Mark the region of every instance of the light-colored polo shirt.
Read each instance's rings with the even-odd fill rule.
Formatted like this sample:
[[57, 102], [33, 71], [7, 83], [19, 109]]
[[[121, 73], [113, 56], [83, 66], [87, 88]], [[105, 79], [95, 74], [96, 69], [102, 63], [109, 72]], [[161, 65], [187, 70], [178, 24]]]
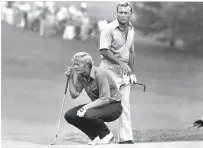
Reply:
[[[119, 27], [119, 24], [117, 20], [114, 21], [108, 24], [106, 28], [101, 32], [100, 41], [100, 50], [103, 49], [107, 49], [111, 50], [116, 57], [120, 59], [124, 62], [128, 63], [129, 60], [130, 50], [133, 51], [134, 51], [134, 30], [131, 23], [129, 23], [128, 30], [127, 39], [125, 39], [122, 35], [122, 31]], [[105, 60], [105, 57], [101, 56], [102, 59]]]
[[90, 98], [93, 101], [99, 99], [105, 100], [106, 99], [110, 99], [110, 101], [121, 101], [121, 95], [112, 77], [104, 70], [100, 68], [94, 66], [93, 65], [90, 74], [90, 75], [87, 79], [83, 77], [83, 76], [79, 74], [76, 81], [74, 85], [75, 85], [76, 89], [78, 92], [82, 92], [83, 88], [84, 88], [87, 94]]

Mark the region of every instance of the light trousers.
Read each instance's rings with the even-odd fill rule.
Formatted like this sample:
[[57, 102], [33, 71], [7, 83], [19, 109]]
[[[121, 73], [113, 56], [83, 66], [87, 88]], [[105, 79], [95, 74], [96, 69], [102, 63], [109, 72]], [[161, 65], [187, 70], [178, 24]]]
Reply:
[[123, 111], [121, 115], [117, 120], [117, 128], [118, 138], [118, 142], [128, 141], [129, 140], [133, 140], [133, 135], [131, 122], [130, 103], [130, 88], [131, 88], [129, 80], [129, 76], [125, 76], [121, 70], [120, 66], [119, 66], [115, 64], [111, 64], [110, 62], [102, 60], [99, 67], [104, 69], [111, 75], [120, 91], [121, 95], [122, 95], [122, 99], [121, 103], [123, 108]]

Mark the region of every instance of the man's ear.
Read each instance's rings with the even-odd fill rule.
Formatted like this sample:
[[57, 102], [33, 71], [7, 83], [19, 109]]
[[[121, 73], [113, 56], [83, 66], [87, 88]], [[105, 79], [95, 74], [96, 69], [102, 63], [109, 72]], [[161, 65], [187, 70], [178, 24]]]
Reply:
[[85, 69], [86, 68], [90, 67], [88, 65], [90, 64], [86, 63], [84, 65]]
[[89, 63], [84, 64], [87, 66], [85, 67], [91, 67], [91, 64]]

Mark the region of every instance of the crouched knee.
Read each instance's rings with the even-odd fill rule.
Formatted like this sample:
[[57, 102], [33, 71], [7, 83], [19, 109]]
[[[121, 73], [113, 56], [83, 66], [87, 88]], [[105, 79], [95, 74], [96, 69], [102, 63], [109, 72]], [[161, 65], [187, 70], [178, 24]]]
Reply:
[[67, 111], [64, 116], [65, 120], [69, 123], [72, 124], [73, 122], [77, 117], [77, 115], [71, 113], [71, 111]]

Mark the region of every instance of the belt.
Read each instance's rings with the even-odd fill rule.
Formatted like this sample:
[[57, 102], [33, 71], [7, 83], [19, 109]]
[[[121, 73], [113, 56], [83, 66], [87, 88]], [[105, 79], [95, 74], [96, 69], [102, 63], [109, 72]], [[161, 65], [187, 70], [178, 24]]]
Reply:
[[121, 101], [118, 101], [110, 99], [110, 103], [121, 103]]

